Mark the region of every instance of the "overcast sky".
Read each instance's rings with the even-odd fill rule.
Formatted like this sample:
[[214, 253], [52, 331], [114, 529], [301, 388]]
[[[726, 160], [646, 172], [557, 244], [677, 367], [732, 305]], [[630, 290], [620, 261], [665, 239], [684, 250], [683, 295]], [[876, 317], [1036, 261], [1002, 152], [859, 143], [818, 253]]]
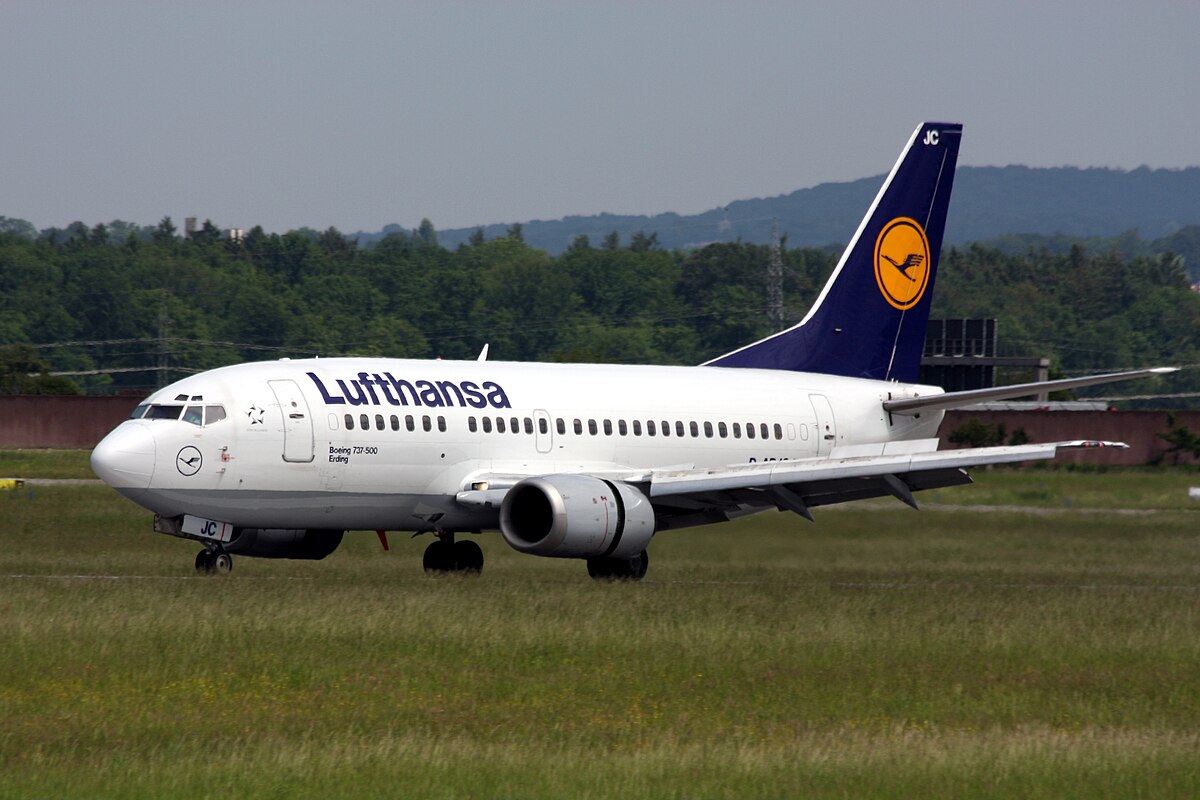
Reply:
[[927, 118], [965, 123], [960, 164], [1185, 167], [1200, 163], [1200, 2], [1030, 2], [589, 2], [189, 2], [6, 0], [0, 7], [0, 215], [27, 219], [40, 228], [120, 219], [151, 225], [164, 216], [210, 218], [221, 227], [378, 229], [391, 222], [413, 228], [427, 216], [439, 229], [597, 213], [693, 213], [737, 200], [885, 173], [916, 124]]

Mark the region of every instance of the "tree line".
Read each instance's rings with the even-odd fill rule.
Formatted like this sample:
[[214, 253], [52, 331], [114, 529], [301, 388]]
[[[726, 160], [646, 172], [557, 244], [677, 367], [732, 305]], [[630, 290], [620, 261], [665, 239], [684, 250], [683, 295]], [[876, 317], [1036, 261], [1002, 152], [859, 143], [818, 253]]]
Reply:
[[[606, 235], [598, 243], [580, 235], [556, 257], [526, 244], [519, 224], [490, 239], [480, 231], [452, 249], [439, 245], [433, 224], [393, 232], [367, 248], [333, 228], [274, 234], [257, 227], [234, 239], [208, 221], [189, 237], [181, 237], [169, 217], [149, 228], [120, 223], [34, 232], [0, 220], [0, 391], [146, 391], [157, 385], [160, 373], [146, 369], [165, 365], [168, 377], [245, 360], [290, 356], [355, 354], [423, 358], [470, 359], [488, 342], [493, 359], [680, 364], [695, 364], [769, 334], [763, 306], [770, 247], [737, 241], [684, 250], [663, 249], [654, 234]], [[1053, 253], [1031, 238], [1028, 250], [1016, 254], [1010, 237], [1003, 249], [977, 245], [945, 250], [935, 295], [935, 317], [998, 317], [1002, 354], [1047, 356], [1064, 372], [1167, 363], [1200, 364], [1200, 296], [1189, 290], [1183, 259], [1170, 253], [1126, 257], [1116, 250], [1092, 253], [1081, 244]], [[791, 323], [801, 319], [835, 265], [838, 253], [831, 249], [786, 247], [782, 247], [785, 316]], [[45, 371], [78, 374], [30, 382], [29, 375]]]

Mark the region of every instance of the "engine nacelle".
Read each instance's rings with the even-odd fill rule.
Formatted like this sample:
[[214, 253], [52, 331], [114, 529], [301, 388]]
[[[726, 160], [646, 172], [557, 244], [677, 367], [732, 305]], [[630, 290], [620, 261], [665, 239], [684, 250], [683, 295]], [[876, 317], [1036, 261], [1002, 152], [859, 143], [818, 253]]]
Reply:
[[334, 552], [342, 541], [344, 532], [337, 530], [299, 529], [261, 529], [243, 528], [236, 530], [232, 540], [224, 545], [224, 549], [231, 553], [257, 557], [320, 560]]
[[551, 475], [522, 480], [509, 490], [500, 507], [500, 526], [505, 542], [520, 552], [550, 557], [577, 558], [630, 558], [644, 551], [655, 531], [655, 516], [650, 501], [639, 491], [625, 484], [585, 476], [569, 475]]

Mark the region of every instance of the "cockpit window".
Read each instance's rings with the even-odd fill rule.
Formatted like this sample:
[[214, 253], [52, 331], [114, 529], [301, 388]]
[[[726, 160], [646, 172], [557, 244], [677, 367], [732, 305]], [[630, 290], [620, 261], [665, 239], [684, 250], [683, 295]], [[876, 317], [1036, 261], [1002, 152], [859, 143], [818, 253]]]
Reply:
[[226, 411], [222, 405], [206, 405], [194, 404], [186, 406], [179, 404], [153, 404], [145, 403], [137, 406], [131, 415], [130, 419], [154, 419], [177, 420], [181, 419], [185, 422], [198, 426], [213, 424], [227, 418]]
[[171, 419], [178, 420], [185, 406], [181, 405], [154, 404], [149, 406], [142, 418], [149, 419]]

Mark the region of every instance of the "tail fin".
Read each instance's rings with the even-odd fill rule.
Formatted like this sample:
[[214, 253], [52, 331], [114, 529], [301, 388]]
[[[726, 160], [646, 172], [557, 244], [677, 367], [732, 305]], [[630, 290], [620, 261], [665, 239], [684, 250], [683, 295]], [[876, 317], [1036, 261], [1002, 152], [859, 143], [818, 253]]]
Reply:
[[962, 130], [961, 124], [925, 122], [915, 130], [812, 308], [798, 325], [705, 363], [710, 366], [789, 370], [885, 380], [916, 381], [920, 362]]

